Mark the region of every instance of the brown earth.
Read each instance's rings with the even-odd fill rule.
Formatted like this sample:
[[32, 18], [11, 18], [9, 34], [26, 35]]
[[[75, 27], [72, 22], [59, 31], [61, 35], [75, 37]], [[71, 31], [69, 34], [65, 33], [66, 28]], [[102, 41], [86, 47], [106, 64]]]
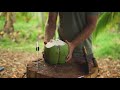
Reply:
[[[7, 50], [4, 50], [0, 51], [0, 66], [6, 67], [5, 68], [5, 70], [1, 72], [0, 73], [0, 78], [22, 78], [22, 77], [26, 71], [26, 66], [28, 63], [37, 59], [37, 57], [35, 53], [21, 52], [15, 52]], [[101, 59], [97, 60], [98, 62], [98, 64], [100, 68], [100, 72], [98, 78], [120, 78], [120, 60], [113, 60], [109, 58], [105, 58], [107, 59]], [[38, 56], [41, 57], [41, 56], [42, 55]]]

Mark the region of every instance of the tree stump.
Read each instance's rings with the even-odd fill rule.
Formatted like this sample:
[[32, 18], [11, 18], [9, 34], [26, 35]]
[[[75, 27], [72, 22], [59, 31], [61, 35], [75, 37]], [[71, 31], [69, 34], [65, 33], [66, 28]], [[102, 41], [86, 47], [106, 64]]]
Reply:
[[27, 67], [27, 78], [83, 78], [81, 77], [86, 78], [93, 78], [97, 77], [99, 69], [98, 71], [98, 67], [94, 67], [91, 71], [91, 73], [86, 75], [81, 69], [80, 65], [74, 64], [76, 63], [67, 64], [67, 63], [63, 65], [50, 65], [46, 63], [45, 63], [43, 59], [35, 61], [34, 61], [28, 64]]

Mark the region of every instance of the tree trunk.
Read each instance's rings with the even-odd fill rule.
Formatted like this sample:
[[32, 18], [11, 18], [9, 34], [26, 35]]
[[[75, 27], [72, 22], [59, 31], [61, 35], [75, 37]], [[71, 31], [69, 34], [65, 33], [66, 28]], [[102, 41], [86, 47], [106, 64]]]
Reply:
[[26, 75], [27, 73], [27, 78], [83, 78], [81, 77], [86, 78], [93, 78], [97, 77], [99, 70], [98, 72], [98, 67], [96, 67], [92, 68], [92, 69], [91, 73], [90, 73], [86, 75], [82, 70], [80, 66], [80, 65], [73, 64], [57, 65], [50, 65], [45, 63], [44, 60], [41, 59], [41, 61], [39, 60], [33, 62], [28, 64], [27, 67], [27, 71]]
[[6, 19], [4, 27], [4, 32], [8, 34], [12, 33], [13, 31], [14, 33], [14, 25], [13, 27], [14, 21], [15, 21], [13, 17], [14, 17], [14, 13], [12, 12], [6, 12], [5, 17]]

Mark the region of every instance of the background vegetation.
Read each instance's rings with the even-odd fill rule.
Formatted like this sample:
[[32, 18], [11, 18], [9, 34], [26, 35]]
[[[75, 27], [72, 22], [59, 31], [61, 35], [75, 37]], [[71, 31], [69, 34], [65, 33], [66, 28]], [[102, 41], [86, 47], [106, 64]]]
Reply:
[[[28, 63], [41, 57], [41, 54], [39, 54], [39, 57], [37, 55], [35, 50], [36, 46], [36, 41], [39, 40], [40, 51], [42, 52], [43, 50], [44, 29], [48, 16], [48, 12], [0, 12], [0, 68], [1, 66], [5, 67], [5, 70], [1, 72], [0, 73], [0, 78], [21, 78], [26, 71], [26, 67], [27, 63]], [[120, 77], [120, 12], [101, 12], [99, 16], [99, 18], [95, 32], [93, 34], [93, 50], [95, 55], [97, 59], [100, 70], [98, 78], [115, 78]], [[56, 36], [57, 38], [57, 33]]]
[[[12, 51], [20, 51], [31, 52], [35, 53], [35, 47], [37, 39], [39, 38], [39, 41], [41, 52], [43, 48], [44, 31], [44, 27], [46, 23], [48, 15], [48, 12], [0, 12], [0, 50], [4, 50], [8, 49]], [[118, 12], [101, 12], [99, 16], [98, 24], [97, 25], [96, 30], [93, 35], [93, 47], [95, 55], [98, 58], [107, 58], [107, 57], [115, 59], [120, 59], [120, 38], [120, 13]]]

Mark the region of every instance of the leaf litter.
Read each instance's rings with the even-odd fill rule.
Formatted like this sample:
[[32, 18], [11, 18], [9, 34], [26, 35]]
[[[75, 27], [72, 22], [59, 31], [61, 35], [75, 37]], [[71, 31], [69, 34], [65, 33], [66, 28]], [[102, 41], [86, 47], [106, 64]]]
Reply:
[[[30, 62], [38, 59], [37, 58], [37, 57], [35, 53], [23, 52], [16, 52], [7, 50], [4, 50], [0, 51], [0, 66], [5, 67], [5, 70], [1, 72], [0, 73], [0, 78], [22, 78], [22, 77], [26, 71], [26, 65]], [[99, 76], [96, 78], [120, 78], [120, 60], [113, 60], [109, 58], [105, 58], [107, 59], [98, 59], [97, 61], [100, 69]], [[41, 55], [40, 56], [41, 58]]]

